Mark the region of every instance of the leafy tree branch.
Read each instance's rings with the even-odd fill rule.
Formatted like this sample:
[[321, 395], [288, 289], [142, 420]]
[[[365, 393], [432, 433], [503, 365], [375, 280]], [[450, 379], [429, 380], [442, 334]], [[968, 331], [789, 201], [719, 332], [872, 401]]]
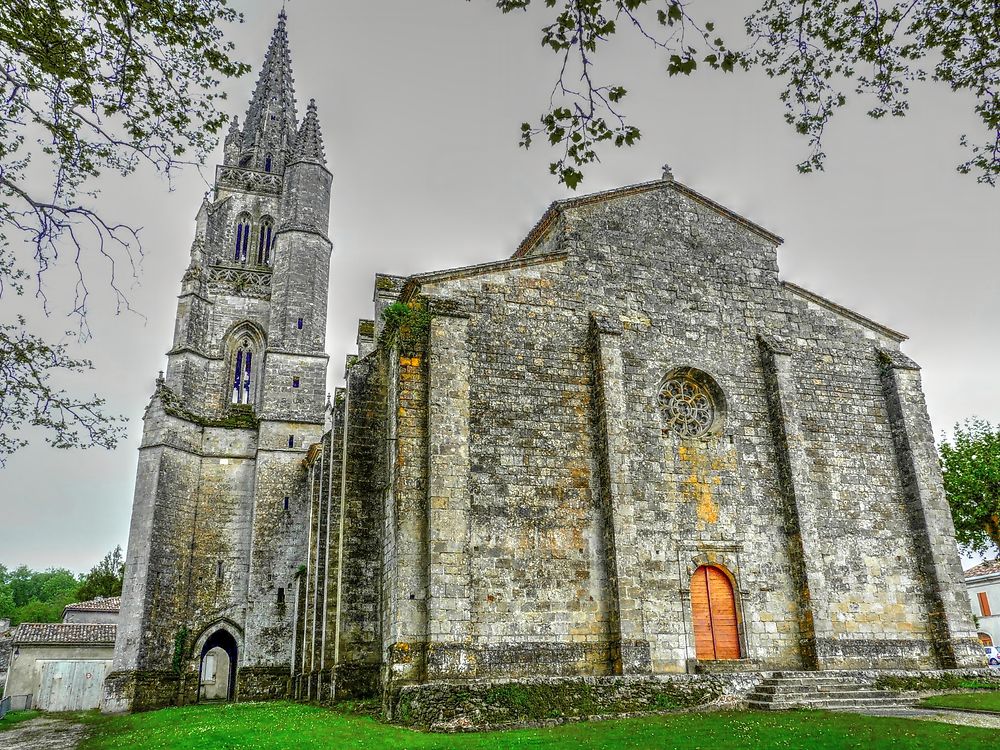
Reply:
[[45, 429], [47, 443], [57, 448], [84, 448], [95, 447], [114, 448], [124, 431], [124, 418], [106, 415], [102, 410], [105, 401], [95, 395], [88, 399], [79, 399], [54, 386], [50, 380], [54, 374], [81, 372], [92, 368], [91, 361], [69, 357], [65, 345], [51, 345], [26, 331], [24, 318], [19, 318], [15, 324], [0, 325], [0, 379], [5, 385], [0, 394], [0, 467], [4, 466], [8, 456], [28, 443], [22, 428], [28, 425]]
[[[227, 118], [217, 108], [224, 96], [219, 83], [249, 70], [246, 65], [231, 58], [232, 44], [224, 40], [222, 25], [243, 20], [224, 0], [9, 0], [0, 14], [0, 300], [23, 294], [29, 286], [44, 313], [64, 312], [75, 318], [78, 339], [89, 339], [88, 306], [94, 262], [105, 264], [107, 283], [118, 312], [131, 309], [125, 281], [135, 281], [142, 252], [139, 228], [109, 217], [99, 203], [98, 180], [108, 173], [129, 176], [142, 166], [170, 178], [177, 168], [205, 163]], [[112, 446], [121, 425], [103, 412], [101, 399], [76, 399], [48, 387], [48, 376], [59, 370], [89, 367], [89, 362], [70, 358], [62, 345], [49, 345], [26, 329], [23, 317], [3, 326], [2, 355], [7, 368], [22, 368], [26, 383], [7, 382], [2, 394], [5, 413], [0, 416], [0, 456], [25, 444], [18, 430], [22, 420], [49, 429], [52, 443], [61, 447]], [[52, 268], [67, 263], [75, 279], [72, 292], [53, 299], [46, 281]]]
[[[985, 136], [957, 136], [968, 156], [956, 169], [976, 175], [979, 181], [993, 186], [1000, 175], [1000, 17], [996, 4], [968, 0], [764, 0], [742, 23], [743, 33], [733, 46], [716, 33], [716, 22], [704, 15], [705, 10], [722, 15], [726, 10], [695, 0], [534, 0], [557, 13], [542, 29], [541, 43], [560, 56], [559, 72], [546, 110], [535, 125], [522, 123], [520, 145], [528, 147], [541, 135], [560, 153], [549, 169], [560, 181], [574, 190], [583, 178], [582, 168], [598, 159], [601, 147], [629, 147], [638, 141], [642, 132], [628, 121], [620, 105], [628, 90], [621, 84], [597, 82], [595, 52], [622, 34], [665, 56], [667, 76], [690, 75], [700, 68], [726, 72], [759, 68], [782, 83], [786, 122], [807, 140], [807, 155], [797, 166], [802, 173], [824, 169], [823, 135], [834, 115], [854, 97], [865, 103], [869, 117], [903, 116], [908, 112], [910, 88], [917, 83], [937, 83], [971, 96]], [[502, 13], [528, 9], [533, 0], [496, 0]]]

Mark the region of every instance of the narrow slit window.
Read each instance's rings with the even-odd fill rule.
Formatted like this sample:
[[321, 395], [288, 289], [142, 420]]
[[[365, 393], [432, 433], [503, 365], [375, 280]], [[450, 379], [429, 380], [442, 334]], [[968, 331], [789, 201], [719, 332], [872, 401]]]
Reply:
[[277, 603], [282, 605], [285, 601], [285, 591], [283, 587], [279, 587], [277, 590]]
[[285, 496], [283, 500], [283, 507], [286, 512], [289, 508], [289, 497]]
[[289, 435], [288, 440], [288, 447], [293, 449], [294, 445], [294, 435]]
[[303, 318], [298, 318], [297, 323], [297, 328], [301, 330], [303, 327]]
[[251, 231], [251, 224], [249, 214], [241, 214], [237, 221], [235, 238], [234, 259], [237, 262], [246, 263], [249, 244], [249, 239]]
[[264, 171], [267, 172], [271, 172], [272, 168], [272, 154], [267, 154], [265, 158]]
[[300, 384], [300, 381], [298, 377], [293, 377], [292, 382], [292, 387], [295, 388], [299, 388]]
[[221, 560], [217, 562], [217, 567], [216, 574], [217, 580], [221, 581], [223, 578], [223, 563]]
[[258, 237], [257, 262], [258, 265], [270, 265], [271, 257], [271, 249], [273, 245], [274, 235], [274, 221], [269, 217], [265, 217], [261, 219]]

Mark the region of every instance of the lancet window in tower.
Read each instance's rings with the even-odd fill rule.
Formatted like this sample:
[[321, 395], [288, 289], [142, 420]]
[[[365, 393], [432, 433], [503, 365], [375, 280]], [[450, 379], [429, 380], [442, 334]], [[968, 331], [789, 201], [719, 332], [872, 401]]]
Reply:
[[232, 393], [232, 404], [251, 404], [253, 368], [253, 348], [250, 339], [244, 339], [236, 351]]
[[237, 220], [235, 237], [234, 260], [237, 262], [246, 263], [251, 231], [251, 220], [249, 215], [244, 213], [239, 216]]
[[274, 221], [269, 217], [263, 217], [260, 223], [257, 253], [257, 265], [270, 265], [271, 259], [271, 250], [273, 246], [274, 234]]
[[272, 168], [272, 156], [269, 152], [265, 157], [264, 168], [264, 172], [271, 172]]

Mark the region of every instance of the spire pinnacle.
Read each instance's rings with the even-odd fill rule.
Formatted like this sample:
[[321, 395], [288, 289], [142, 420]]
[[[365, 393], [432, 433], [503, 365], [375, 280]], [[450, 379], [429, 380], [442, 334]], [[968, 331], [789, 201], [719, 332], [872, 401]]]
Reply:
[[296, 110], [289, 44], [285, 23], [287, 16], [282, 8], [265, 55], [263, 65], [245, 118], [240, 165], [260, 170], [280, 172], [291, 153], [297, 128]]
[[315, 99], [310, 99], [306, 114], [298, 133], [292, 161], [309, 161], [325, 165], [326, 163], [325, 155]]

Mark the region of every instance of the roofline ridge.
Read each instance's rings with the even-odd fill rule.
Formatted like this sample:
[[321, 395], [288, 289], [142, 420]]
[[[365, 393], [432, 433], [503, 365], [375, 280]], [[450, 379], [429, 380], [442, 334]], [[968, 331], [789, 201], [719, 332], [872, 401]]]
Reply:
[[692, 188], [672, 178], [653, 180], [594, 192], [580, 196], [561, 199], [552, 202], [549, 207], [518, 246], [512, 257], [520, 257], [528, 253], [563, 210], [619, 197], [647, 192], [663, 188], [671, 188], [721, 214], [759, 235], [775, 245], [783, 244], [784, 239], [751, 220], [700, 193]]
[[780, 284], [790, 291], [818, 304], [859, 324], [872, 329], [900, 343], [908, 340], [908, 336], [812, 291], [787, 280], [782, 280]]

